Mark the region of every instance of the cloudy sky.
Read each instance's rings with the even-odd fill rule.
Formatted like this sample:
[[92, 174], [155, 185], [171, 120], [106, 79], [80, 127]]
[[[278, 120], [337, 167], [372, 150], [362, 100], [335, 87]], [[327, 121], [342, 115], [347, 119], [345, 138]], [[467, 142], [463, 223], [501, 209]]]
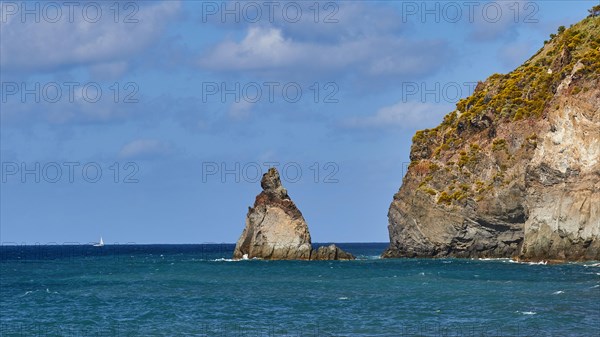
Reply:
[[2, 2], [0, 10], [1, 138], [0, 243], [89, 243], [103, 236], [106, 243], [175, 243], [236, 242], [243, 228], [246, 212], [260, 190], [259, 177], [270, 166], [278, 167], [290, 195], [304, 214], [315, 242], [387, 242], [387, 209], [402, 180], [407, 164], [411, 138], [416, 130], [436, 126], [459, 98], [470, 95], [474, 84], [492, 74], [508, 72], [529, 58], [560, 25], [570, 25], [582, 19], [597, 1], [395, 1], [285, 2], [183, 1], [170, 0], [134, 2]]

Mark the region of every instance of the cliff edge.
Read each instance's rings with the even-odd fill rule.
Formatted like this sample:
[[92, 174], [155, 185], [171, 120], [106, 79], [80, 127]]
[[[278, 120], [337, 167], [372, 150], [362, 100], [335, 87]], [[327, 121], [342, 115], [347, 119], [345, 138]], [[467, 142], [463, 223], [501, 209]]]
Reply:
[[455, 110], [447, 115], [438, 127], [417, 132], [413, 139], [410, 156], [411, 162], [400, 189], [394, 196], [388, 212], [390, 244], [382, 257], [509, 257], [527, 260], [600, 260], [600, 18], [591, 16], [567, 29], [563, 27], [531, 58], [511, 73], [504, 75], [496, 74], [479, 83], [471, 96], [458, 102]]

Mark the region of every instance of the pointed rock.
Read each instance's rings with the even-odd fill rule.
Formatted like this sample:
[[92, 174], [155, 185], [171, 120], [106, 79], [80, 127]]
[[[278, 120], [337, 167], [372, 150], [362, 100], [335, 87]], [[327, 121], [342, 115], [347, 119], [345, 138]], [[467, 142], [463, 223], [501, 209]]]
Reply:
[[263, 176], [261, 182], [262, 192], [257, 196], [253, 207], [249, 208], [246, 220], [246, 225], [235, 247], [233, 259], [248, 258], [258, 258], [274, 260], [305, 260], [316, 259], [323, 260], [346, 259], [355, 259], [352, 255], [334, 246], [322, 247], [317, 250], [313, 250], [310, 235], [307, 224], [300, 211], [289, 197], [286, 189], [282, 186], [278, 171], [274, 168], [270, 168]]

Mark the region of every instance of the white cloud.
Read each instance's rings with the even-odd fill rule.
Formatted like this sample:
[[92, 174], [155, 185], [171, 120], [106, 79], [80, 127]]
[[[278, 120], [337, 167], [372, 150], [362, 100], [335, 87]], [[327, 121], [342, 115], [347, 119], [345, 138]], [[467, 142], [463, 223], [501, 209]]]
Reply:
[[420, 129], [433, 127], [439, 124], [442, 120], [443, 116], [451, 110], [447, 105], [436, 105], [428, 103], [412, 102], [400, 102], [393, 105], [380, 108], [374, 115], [367, 116], [353, 117], [343, 120], [341, 124], [342, 127], [358, 129], [374, 129], [391, 128], [414, 129]]
[[[216, 26], [221, 29], [246, 30], [250, 27], [254, 27], [267, 24], [274, 28], [284, 30], [286, 35], [301, 41], [315, 41], [328, 42], [354, 39], [366, 36], [375, 36], [385, 34], [399, 34], [403, 27], [400, 13], [390, 4], [372, 2], [368, 4], [357, 2], [322, 2], [318, 4], [321, 8], [316, 12], [315, 2], [305, 1], [290, 3], [295, 8], [301, 8], [301, 15], [296, 20], [290, 20], [283, 9], [284, 3], [272, 3], [276, 9], [270, 15], [266, 3], [262, 3], [263, 10], [258, 23], [251, 23], [253, 16], [249, 15], [247, 8], [262, 4], [249, 1], [247, 6], [244, 2], [233, 0], [227, 6], [228, 12], [233, 11], [238, 13], [239, 21], [222, 19], [222, 13], [216, 13], [202, 18], [198, 18], [198, 22], [207, 22]], [[228, 14], [229, 18], [233, 18], [233, 14]], [[295, 10], [290, 10], [290, 15]]]
[[296, 41], [290, 37], [286, 37], [283, 29], [271, 27], [250, 27], [242, 41], [222, 41], [202, 56], [199, 63], [203, 67], [211, 70], [229, 72], [252, 71], [276, 71], [284, 75], [302, 74], [307, 71], [325, 73], [346, 73], [349, 69], [372, 76], [424, 75], [442, 66], [438, 56], [447, 50], [446, 44], [440, 41], [413, 41], [395, 36], [367, 36], [330, 43]]
[[[290, 22], [282, 19], [281, 15], [274, 15], [273, 23], [265, 20], [253, 25], [243, 22], [236, 26], [226, 23], [220, 23], [221, 26], [230, 26], [242, 31], [244, 35], [233, 34], [209, 47], [199, 56], [198, 63], [201, 68], [216, 72], [229, 74], [234, 76], [247, 75], [269, 79], [296, 80], [311, 79], [342, 80], [347, 77], [360, 82], [372, 77], [397, 79], [401, 76], [421, 77], [430, 74], [444, 66], [444, 62], [439, 62], [439, 55], [451, 56], [451, 48], [447, 42], [437, 39], [412, 39], [405, 31], [406, 25], [402, 24], [401, 14], [394, 5], [380, 3], [340, 2], [332, 6], [330, 2], [325, 10], [325, 3], [320, 3], [322, 9], [315, 23], [314, 3], [310, 2], [294, 3], [302, 8], [303, 14], [299, 22]], [[213, 24], [220, 25], [214, 17]], [[337, 22], [325, 22], [332, 19]]]
[[240, 103], [235, 102], [231, 104], [229, 109], [228, 114], [230, 118], [237, 121], [246, 119], [250, 116], [252, 107], [255, 103], [251, 103], [244, 100], [243, 100], [239, 102]]
[[126, 61], [118, 61], [116, 62], [112, 62], [95, 64], [90, 67], [90, 72], [93, 78], [98, 79], [106, 79], [117, 78], [121, 76], [127, 70], [128, 64]]
[[112, 2], [102, 4], [102, 14], [98, 22], [89, 22], [83, 14], [81, 4], [76, 7], [71, 18], [73, 22], [69, 22], [69, 6], [61, 6], [62, 16], [57, 22], [51, 22], [42, 18], [37, 24], [31, 15], [28, 20], [22, 20], [18, 14], [0, 22], [2, 35], [0, 48], [2, 56], [0, 65], [4, 69], [28, 72], [39, 71], [48, 71], [76, 66], [89, 66], [104, 67], [111, 65], [113, 71], [123, 71], [125, 61], [157, 40], [158, 35], [163, 31], [166, 24], [179, 10], [180, 1], [164, 1], [148, 5], [139, 3], [139, 10], [133, 17], [138, 23], [126, 23], [124, 14], [115, 22], [114, 12], [108, 6], [114, 6]]
[[[14, 95], [7, 95], [0, 111], [0, 116], [2, 123], [13, 124], [23, 124], [32, 125], [40, 122], [54, 125], [77, 124], [100, 124], [118, 121], [124, 121], [142, 113], [141, 107], [147, 107], [140, 100], [140, 94], [131, 95], [131, 100], [138, 100], [138, 103], [125, 103], [125, 95], [119, 95], [116, 101], [114, 93], [107, 85], [101, 85], [95, 82], [72, 82], [73, 86], [69, 87], [63, 82], [40, 83], [35, 96], [31, 95], [23, 99], [20, 92]], [[35, 83], [26, 83], [29, 90], [36, 88]]]
[[123, 146], [118, 155], [120, 158], [127, 159], [150, 159], [156, 157], [162, 157], [167, 155], [172, 152], [171, 146], [165, 143], [158, 140], [148, 139], [138, 139], [133, 141], [132, 141]]

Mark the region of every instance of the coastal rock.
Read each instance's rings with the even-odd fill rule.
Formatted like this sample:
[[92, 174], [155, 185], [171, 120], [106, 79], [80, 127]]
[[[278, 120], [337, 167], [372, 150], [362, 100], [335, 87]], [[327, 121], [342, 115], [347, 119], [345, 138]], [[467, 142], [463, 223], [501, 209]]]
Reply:
[[273, 260], [309, 260], [313, 259], [324, 260], [355, 259], [352, 255], [343, 251], [334, 245], [327, 247], [321, 247], [315, 251], [312, 247], [311, 239], [307, 224], [301, 213], [289, 196], [286, 189], [282, 186], [278, 171], [274, 168], [270, 168], [263, 176], [261, 182], [262, 192], [257, 196], [253, 207], [250, 207], [246, 218], [246, 225], [236, 245], [233, 256], [234, 259], [251, 258], [257, 258]]
[[583, 41], [576, 45], [570, 43], [572, 36], [582, 33], [599, 39], [600, 35], [600, 18], [590, 17], [559, 34], [532, 58], [510, 74], [492, 76], [478, 85], [472, 96], [458, 102], [456, 110], [447, 115], [437, 128], [416, 132], [411, 150], [411, 162], [400, 189], [394, 197], [388, 212], [390, 244], [382, 257], [467, 257], [471, 258], [506, 257], [524, 260], [600, 260], [600, 50]]
[[311, 256], [311, 260], [352, 260], [356, 258], [353, 255], [344, 251], [338, 247], [334, 244], [327, 246], [322, 246], [312, 252]]

